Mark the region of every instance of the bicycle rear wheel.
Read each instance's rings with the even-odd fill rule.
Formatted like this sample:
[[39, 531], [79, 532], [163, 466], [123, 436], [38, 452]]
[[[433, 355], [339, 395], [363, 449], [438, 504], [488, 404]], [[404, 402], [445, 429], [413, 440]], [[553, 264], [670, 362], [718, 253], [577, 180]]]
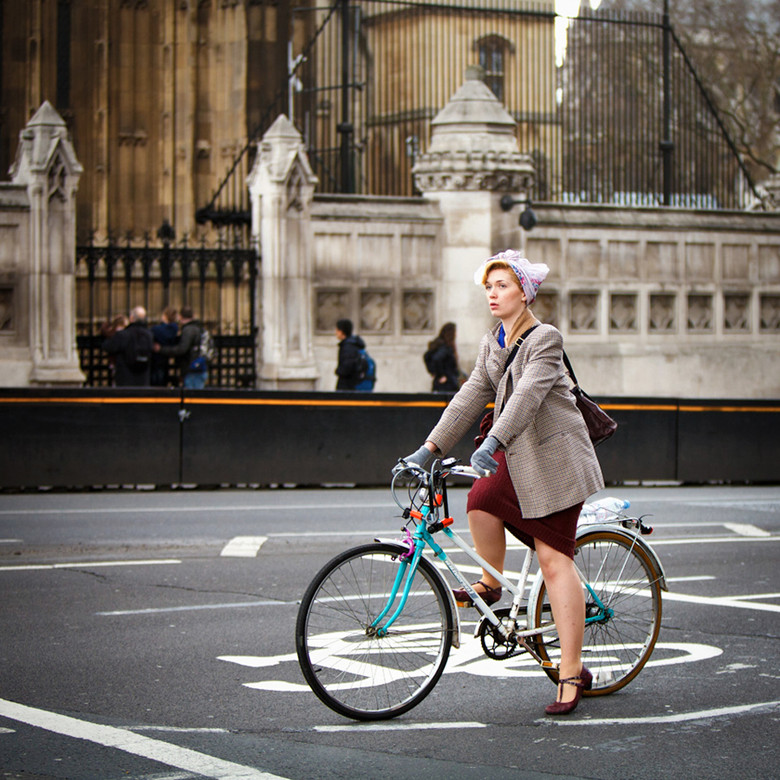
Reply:
[[[340, 714], [359, 720], [387, 719], [404, 713], [422, 701], [434, 687], [442, 673], [451, 648], [454, 623], [451, 605], [443, 582], [428, 559], [421, 559], [404, 609], [385, 636], [378, 636], [372, 623], [385, 607], [399, 568], [399, 548], [389, 544], [372, 543], [349, 550], [336, 557], [319, 572], [309, 586], [300, 605], [296, 626], [296, 648], [301, 669], [308, 684], [321, 701]], [[396, 610], [397, 600], [383, 622]]]
[[[584, 534], [578, 539], [575, 551], [575, 562], [606, 609], [601, 609], [592, 594], [585, 589], [586, 621], [582, 656], [584, 665], [594, 674], [593, 687], [584, 695], [604, 695], [618, 690], [633, 680], [649, 659], [659, 634], [662, 610], [660, 576], [651, 558], [642, 546], [633, 540], [613, 531], [602, 530]], [[552, 623], [552, 616], [544, 582], [529, 617], [529, 624], [535, 628]], [[535, 636], [535, 649], [543, 660], [558, 662], [560, 657], [559, 641], [556, 632]], [[545, 668], [545, 672], [556, 684], [558, 679], [557, 668]]]

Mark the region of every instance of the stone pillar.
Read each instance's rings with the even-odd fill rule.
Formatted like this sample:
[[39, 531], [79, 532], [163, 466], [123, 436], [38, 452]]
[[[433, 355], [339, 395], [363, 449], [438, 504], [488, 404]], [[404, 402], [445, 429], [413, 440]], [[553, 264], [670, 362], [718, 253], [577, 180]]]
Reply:
[[[25, 188], [29, 207], [26, 234], [27, 251], [16, 256], [17, 291], [25, 290], [25, 294], [14, 301], [14, 321], [26, 324], [25, 334], [19, 333], [20, 343], [26, 340], [28, 371], [25, 384], [49, 386], [80, 385], [86, 380], [80, 369], [76, 347], [75, 252], [76, 191], [82, 169], [68, 136], [66, 124], [49, 102], [45, 101], [20, 134], [20, 141], [15, 162], [11, 170], [13, 186]], [[14, 375], [20, 378], [18, 350]]]
[[318, 376], [312, 342], [312, 315], [311, 282], [313, 270], [313, 244], [311, 220], [311, 204], [317, 179], [312, 171], [299, 133], [286, 116], [280, 115], [261, 140], [256, 160], [248, 178], [252, 215], [252, 231], [261, 253], [258, 298], [261, 302], [261, 324], [258, 347], [258, 388], [263, 389], [313, 390]]
[[509, 248], [517, 249], [520, 238], [516, 211], [502, 212], [499, 203], [502, 195], [510, 194], [516, 199], [527, 198], [534, 183], [535, 173], [530, 156], [519, 153], [516, 137], [516, 124], [505, 108], [481, 79], [483, 71], [479, 66], [470, 66], [466, 72], [466, 80], [432, 122], [431, 147], [418, 160], [413, 169], [416, 186], [424, 197], [437, 200], [445, 220], [442, 275], [442, 283], [439, 295], [437, 328], [446, 321], [454, 321], [458, 327], [458, 346], [465, 366], [475, 357], [479, 339], [493, 320], [486, 307], [483, 293], [472, 281], [473, 274], [480, 263], [496, 252]]

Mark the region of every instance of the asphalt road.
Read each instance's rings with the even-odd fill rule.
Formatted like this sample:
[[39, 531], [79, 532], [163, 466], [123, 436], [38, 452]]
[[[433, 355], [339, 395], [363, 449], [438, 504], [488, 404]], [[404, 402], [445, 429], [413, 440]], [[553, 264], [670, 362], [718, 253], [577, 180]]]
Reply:
[[[345, 547], [397, 532], [401, 524], [388, 490], [154, 491], [0, 494], [0, 778], [77, 778], [81, 780], [219, 778], [492, 778], [776, 778], [780, 709], [779, 621], [780, 577], [776, 563], [780, 528], [780, 487], [634, 487], [608, 489], [601, 494], [629, 498], [636, 513], [652, 513], [656, 532], [649, 538], [663, 562], [671, 590], [664, 598], [663, 628], [653, 658], [635, 681], [615, 695], [585, 700], [569, 719], [546, 718], [543, 706], [554, 698], [555, 688], [526, 656], [499, 663], [483, 657], [465, 612], [462, 648], [452, 655], [439, 685], [423, 703], [402, 717], [377, 724], [356, 724], [327, 709], [306, 687], [293, 652], [297, 601], [317, 568]], [[462, 517], [466, 490], [453, 491], [455, 516]], [[520, 552], [511, 552], [507, 567], [519, 566]]]

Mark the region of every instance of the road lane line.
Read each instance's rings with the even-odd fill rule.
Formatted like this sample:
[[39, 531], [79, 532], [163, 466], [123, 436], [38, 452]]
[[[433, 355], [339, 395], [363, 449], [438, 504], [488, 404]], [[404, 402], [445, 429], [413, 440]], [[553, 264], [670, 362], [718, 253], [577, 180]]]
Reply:
[[373, 502], [326, 504], [254, 505], [241, 505], [187, 506], [117, 507], [14, 509], [0, 509], [0, 516], [101, 514], [142, 514], [157, 513], [161, 514], [178, 513], [191, 514], [221, 512], [262, 512], [332, 510], [397, 509], [397, 505], [391, 501]]
[[778, 594], [758, 594], [750, 596], [736, 597], [708, 597], [683, 594], [669, 591], [664, 593], [662, 597], [662, 601], [676, 601], [699, 604], [705, 604], [720, 607], [727, 607], [770, 612], [780, 612], [780, 605], [757, 603], [747, 603], [740, 599], [776, 598]]
[[634, 725], [675, 723], [736, 715], [763, 709], [777, 709], [780, 705], [780, 700], [741, 705], [704, 710], [686, 713], [678, 713], [659, 716], [652, 716], [617, 718], [586, 718], [579, 720], [547, 719], [538, 719], [535, 723], [564, 726], [585, 725], [589, 726], [598, 725]]
[[155, 739], [134, 733], [125, 729], [97, 724], [16, 703], [0, 698], [0, 717], [4, 717], [55, 733], [116, 749], [173, 767], [220, 780], [285, 780], [279, 776]]
[[261, 547], [268, 537], [264, 536], [238, 536], [231, 539], [222, 550], [219, 556], [226, 557], [256, 557]]
[[119, 616], [152, 614], [193, 611], [230, 608], [247, 607], [276, 606], [297, 606], [300, 601], [262, 600], [263, 601], [237, 602], [193, 605], [161, 608], [147, 608], [132, 610], [127, 610], [105, 611], [94, 613], [99, 616]]
[[393, 731], [416, 730], [434, 730], [476, 728], [487, 728], [487, 724], [478, 722], [458, 722], [427, 723], [366, 723], [343, 725], [332, 725], [314, 726], [312, 730], [316, 732], [327, 733], [357, 731], [361, 732], [368, 731]]
[[723, 523], [724, 527], [738, 535], [750, 537], [767, 537], [772, 535], [769, 532], [752, 524], [732, 523]]
[[664, 545], [701, 544], [732, 543], [749, 542], [780, 541], [780, 535], [776, 536], [733, 536], [711, 537], [679, 537], [667, 539], [654, 539], [648, 542], [652, 548], [657, 546]]
[[111, 567], [141, 565], [165, 565], [180, 564], [182, 560], [174, 559], [159, 559], [155, 560], [101, 561], [75, 562], [52, 564], [40, 564], [0, 566], [0, 571], [20, 571], [43, 570], [61, 569]]

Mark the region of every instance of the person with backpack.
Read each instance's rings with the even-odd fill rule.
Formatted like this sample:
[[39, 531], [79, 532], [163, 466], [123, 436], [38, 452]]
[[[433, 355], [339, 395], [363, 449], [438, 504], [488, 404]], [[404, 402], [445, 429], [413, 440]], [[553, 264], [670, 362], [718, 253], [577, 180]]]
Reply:
[[151, 356], [153, 351], [153, 338], [146, 322], [146, 310], [138, 305], [130, 312], [127, 326], [116, 330], [113, 335], [106, 339], [102, 345], [103, 350], [114, 358], [114, 382], [116, 387], [146, 387], [150, 385]]
[[210, 334], [201, 321], [195, 318], [192, 308], [184, 305], [179, 313], [180, 335], [177, 343], [171, 346], [165, 346], [155, 345], [155, 351], [164, 356], [174, 356], [176, 360], [183, 386], [192, 389], [200, 389], [204, 387], [208, 378], [209, 361], [213, 357], [211, 353], [213, 349]]
[[460, 386], [461, 373], [458, 366], [458, 358], [455, 344], [456, 332], [456, 323], [448, 322], [443, 325], [437, 337], [428, 344], [428, 349], [423, 356], [426, 368], [433, 378], [432, 387], [432, 392], [443, 392], [452, 393], [457, 391]]
[[361, 337], [353, 334], [353, 322], [348, 319], [339, 319], [336, 324], [336, 336], [339, 342], [337, 367], [335, 372], [338, 378], [336, 387], [337, 391], [357, 390], [364, 391], [371, 391], [376, 380], [375, 365], [373, 360], [366, 351], [365, 343]]

